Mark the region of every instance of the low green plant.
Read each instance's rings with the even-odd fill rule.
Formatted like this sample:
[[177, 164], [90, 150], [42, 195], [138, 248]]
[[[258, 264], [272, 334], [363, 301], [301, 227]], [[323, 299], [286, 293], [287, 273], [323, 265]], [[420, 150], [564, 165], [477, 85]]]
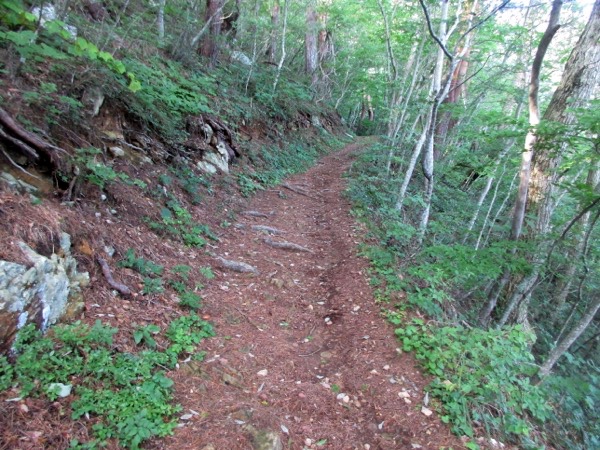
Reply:
[[518, 443], [533, 439], [536, 426], [550, 417], [551, 409], [547, 402], [543, 390], [531, 384], [530, 380], [537, 370], [530, 349], [533, 337], [519, 325], [498, 330], [486, 330], [456, 326], [439, 327], [428, 325], [421, 319], [414, 319], [406, 326], [397, 328], [395, 332], [405, 351], [413, 351], [423, 367], [435, 377], [428, 388], [430, 393], [442, 403], [442, 421], [451, 423], [453, 431], [460, 435], [474, 436], [474, 422], [482, 423], [487, 429], [498, 431], [505, 439]]
[[199, 270], [200, 274], [205, 278], [208, 280], [211, 280], [215, 278], [215, 275], [211, 267], [207, 266], [205, 267], [201, 267]]
[[182, 293], [181, 292], [179, 304], [182, 306], [187, 307], [193, 310], [197, 310], [201, 308], [202, 304], [202, 298], [198, 294], [188, 291], [186, 291]]
[[160, 332], [160, 327], [154, 324], [150, 324], [142, 327], [138, 327], [133, 333], [134, 342], [137, 345], [143, 344], [152, 349], [156, 348], [157, 344], [153, 336]]
[[164, 292], [164, 289], [162, 279], [156, 278], [145, 277], [143, 280], [143, 289], [142, 291], [144, 295], [148, 295], [157, 294]]
[[218, 238], [210, 229], [207, 225], [203, 224], [194, 223], [190, 212], [173, 197], [167, 203], [166, 207], [163, 207], [160, 212], [161, 222], [154, 221], [146, 218], [146, 221], [151, 229], [158, 232], [166, 232], [171, 235], [180, 239], [187, 245], [193, 247], [201, 247], [205, 246], [207, 242], [204, 236], [214, 240], [218, 240]]
[[203, 320], [195, 314], [191, 314], [186, 316], [182, 316], [174, 320], [170, 325], [165, 335], [171, 343], [166, 352], [171, 355], [178, 355], [182, 353], [192, 353], [196, 345], [205, 338], [214, 336], [214, 331], [211, 324]]
[[[113, 345], [113, 336], [119, 331], [98, 321], [91, 327], [78, 321], [73, 324], [54, 327], [44, 336], [31, 324], [21, 329], [13, 347], [15, 361], [11, 366], [6, 357], [0, 357], [0, 390], [18, 388], [20, 397], [45, 397], [52, 402], [57, 396], [56, 384], [70, 385], [75, 395], [65, 398], [70, 404], [72, 420], [78, 420], [84, 416], [93, 418], [91, 429], [94, 438], [87, 442], [71, 441], [71, 448], [86, 449], [104, 447], [111, 438], [117, 440], [120, 447], [138, 450], [143, 442], [153, 437], [170, 435], [177, 425], [176, 414], [182, 409], [173, 402], [172, 389], [173, 383], [160, 368], [173, 368], [182, 352], [193, 353], [198, 343], [203, 339], [214, 335], [212, 326], [194, 315], [180, 317], [172, 322], [165, 336], [170, 344], [167, 351], [145, 350], [137, 354], [117, 352]], [[155, 324], [136, 328], [133, 336], [134, 342], [154, 348], [156, 344], [155, 337], [161, 330]], [[204, 353], [200, 352], [194, 357], [201, 360]]]
[[164, 268], [160, 265], [153, 262], [145, 259], [141, 257], [136, 257], [134, 249], [128, 249], [123, 258], [118, 264], [120, 268], [121, 267], [130, 268], [136, 271], [142, 275], [150, 277], [154, 277], [161, 276], [163, 272]]
[[117, 59], [110, 53], [99, 49], [96, 45], [84, 38], [74, 36], [65, 23], [59, 20], [45, 21], [41, 28], [39, 24], [40, 18], [27, 10], [23, 2], [16, 0], [5, 0], [0, 3], [0, 23], [12, 29], [7, 31], [0, 31], [0, 44], [11, 43], [24, 61], [30, 59], [39, 62], [46, 62], [50, 60], [66, 60], [83, 57], [92, 62], [100, 64], [119, 76], [124, 75], [129, 82], [129, 88], [133, 93], [141, 90], [141, 85], [135, 74], [128, 70], [123, 62]]

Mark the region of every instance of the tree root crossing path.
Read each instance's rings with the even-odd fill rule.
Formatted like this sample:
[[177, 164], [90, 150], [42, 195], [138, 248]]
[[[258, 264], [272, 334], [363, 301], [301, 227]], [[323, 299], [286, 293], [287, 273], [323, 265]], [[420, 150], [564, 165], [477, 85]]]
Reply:
[[381, 314], [381, 305], [376, 304], [367, 276], [368, 262], [356, 254], [365, 230], [351, 218], [349, 202], [343, 197], [345, 183], [343, 175], [362, 146], [360, 141], [324, 158], [308, 172], [288, 179], [284, 185], [262, 192], [251, 199], [213, 251], [217, 278], [206, 292], [203, 311], [215, 325], [217, 336], [204, 342], [205, 361], [184, 361], [172, 375], [176, 381], [178, 402], [183, 406], [181, 425], [171, 438], [154, 442], [158, 448], [207, 450], [260, 449], [457, 449], [465, 447], [428, 407], [424, 388], [427, 383], [411, 355], [400, 352], [392, 327]]

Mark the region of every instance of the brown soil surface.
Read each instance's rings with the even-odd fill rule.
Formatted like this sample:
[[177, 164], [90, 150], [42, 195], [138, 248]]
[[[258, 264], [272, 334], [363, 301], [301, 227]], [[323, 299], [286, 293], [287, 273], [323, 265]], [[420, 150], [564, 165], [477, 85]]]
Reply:
[[[159, 211], [155, 200], [131, 187], [112, 183], [103, 193], [89, 189], [74, 205], [61, 204], [59, 199], [46, 198], [41, 205], [32, 205], [27, 197], [0, 191], [0, 259], [26, 263], [15, 242], [22, 239], [42, 254], [51, 254], [59, 230], [70, 232], [80, 269], [90, 272], [91, 283], [84, 293], [86, 307], [81, 318], [89, 324], [98, 319], [120, 330], [113, 343], [117, 351], [136, 351], [130, 334], [139, 324], [154, 323], [163, 329], [182, 312], [176, 294], [169, 289], [163, 294], [141, 295], [142, 277], [130, 269], [119, 268], [117, 263], [131, 247], [137, 254], [165, 266], [165, 274], [177, 263], [199, 267], [213, 266], [215, 280], [193, 279], [204, 284], [202, 317], [214, 323], [217, 336], [199, 345], [206, 354], [204, 362], [180, 361], [179, 369], [168, 373], [175, 380], [176, 400], [183, 406], [181, 425], [172, 437], [147, 442], [143, 448], [213, 450], [285, 448], [290, 449], [459, 449], [465, 447], [434, 414], [428, 417], [421, 412], [427, 382], [410, 354], [400, 353], [390, 324], [383, 317], [367, 280], [367, 261], [357, 256], [357, 246], [365, 231], [349, 216], [350, 205], [342, 195], [345, 185], [342, 175], [364, 143], [360, 141], [324, 158], [312, 170], [286, 180], [287, 185], [261, 192], [249, 201], [238, 197], [225, 177], [216, 181], [215, 193], [205, 194], [201, 205], [190, 207], [195, 219], [219, 231], [220, 242], [211, 242], [209, 249], [192, 249], [149, 230], [141, 218]], [[0, 449], [68, 449], [70, 439], [88, 440], [88, 423], [70, 421], [69, 399], [52, 402], [31, 398], [16, 402], [5, 401], [19, 394], [13, 390], [0, 395]], [[133, 298], [124, 299], [112, 292], [94, 259], [96, 255], [107, 258], [116, 279], [134, 290]], [[147, 181], [149, 185], [167, 169], [156, 166], [144, 167], [124, 159], [116, 169]], [[215, 256], [251, 264], [259, 273], [242, 274], [218, 267]], [[277, 242], [287, 241], [310, 250], [301, 252], [267, 246], [265, 239]], [[258, 225], [273, 227], [285, 233], [271, 236], [251, 227]], [[261, 447], [270, 437], [282, 445]], [[247, 215], [245, 211], [263, 212], [266, 217]], [[104, 249], [114, 247], [115, 255], [110, 259]], [[225, 229], [220, 226], [225, 219], [235, 222]], [[118, 448], [113, 441], [108, 448]]]
[[[176, 382], [178, 399], [186, 412], [193, 415], [171, 438], [156, 442], [156, 448], [177, 449], [257, 449], [260, 432], [280, 435], [284, 448], [377, 449], [414, 449], [464, 448], [462, 444], [435, 415], [427, 417], [421, 411], [426, 381], [411, 355], [399, 352], [392, 328], [382, 316], [367, 279], [367, 261], [357, 255], [357, 245], [364, 231], [349, 215], [350, 204], [341, 196], [346, 185], [341, 175], [349, 166], [360, 144], [352, 144], [340, 152], [324, 158], [310, 171], [287, 180], [288, 185], [257, 194], [246, 206], [246, 210], [264, 213], [269, 217], [238, 215], [238, 222], [216, 247], [215, 253], [229, 260], [241, 261], [258, 268], [259, 274], [241, 274], [224, 270], [219, 274], [218, 281], [204, 296], [205, 311], [214, 323], [218, 335], [201, 346], [208, 353], [202, 364], [182, 363], [180, 369], [170, 374]], [[267, 237], [276, 242], [286, 241], [308, 248], [308, 252], [292, 251], [265, 245]], [[252, 225], [264, 225], [286, 232], [272, 237], [251, 229]]]

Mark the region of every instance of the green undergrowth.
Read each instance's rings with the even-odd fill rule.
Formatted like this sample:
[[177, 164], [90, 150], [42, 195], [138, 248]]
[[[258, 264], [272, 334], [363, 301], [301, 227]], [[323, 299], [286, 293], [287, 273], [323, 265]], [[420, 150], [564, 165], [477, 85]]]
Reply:
[[409, 323], [397, 328], [395, 332], [405, 351], [413, 351], [422, 365], [434, 378], [428, 388], [431, 395], [442, 404], [441, 420], [452, 425], [452, 429], [456, 434], [475, 437], [477, 424], [481, 424], [487, 433], [492, 434], [504, 441], [519, 441], [522, 448], [539, 448], [534, 439], [535, 424], [542, 423], [551, 416], [551, 410], [543, 389], [531, 384], [531, 377], [538, 371], [530, 350], [533, 338], [519, 326], [509, 327], [499, 330], [485, 330], [460, 326], [439, 326], [435, 324], [427, 324], [421, 319], [414, 319]]
[[[409, 194], [405, 202], [406, 209], [401, 213], [394, 207], [400, 180], [387, 177], [381, 166], [386, 154], [383, 146], [377, 144], [361, 154], [349, 172], [349, 185], [347, 195], [353, 203], [353, 214], [367, 229], [359, 251], [370, 260], [370, 280], [386, 317], [396, 326], [396, 335], [405, 351], [412, 351], [423, 366], [434, 378], [427, 388], [440, 415], [456, 434], [475, 438], [485, 434], [507, 444], [515, 444], [524, 449], [542, 449], [549, 424], [558, 423], [557, 413], [546, 385], [537, 386], [533, 384], [537, 370], [531, 348], [533, 342], [530, 334], [518, 326], [499, 329], [483, 329], [468, 325], [477, 319], [461, 308], [460, 298], [466, 293], [485, 302], [485, 293], [481, 286], [496, 278], [506, 270], [516, 273], [526, 273], [530, 268], [526, 261], [512, 256], [513, 242], [503, 241], [478, 249], [455, 242], [442, 228], [433, 232], [433, 239], [421, 249], [415, 244], [416, 230], [412, 225], [412, 211], [421, 207], [420, 199]], [[410, 308], [421, 311], [433, 320], [427, 323], [420, 319], [407, 321], [405, 311]], [[469, 448], [479, 448], [473, 440]], [[449, 216], [456, 216], [454, 205]], [[440, 225], [433, 221], [432, 230]]]
[[[88, 424], [94, 437], [90, 442], [71, 441], [71, 448], [88, 449], [106, 446], [108, 440], [117, 440], [122, 448], [138, 449], [143, 442], [155, 436], [165, 436], [172, 433], [177, 424], [175, 416], [181, 409], [173, 400], [173, 381], [165, 375], [165, 370], [173, 369], [181, 355], [195, 354], [198, 359], [203, 355], [196, 353], [196, 346], [204, 339], [214, 335], [212, 326], [192, 313], [175, 319], [163, 333], [157, 325], [152, 324], [136, 329], [131, 338], [142, 350], [136, 353], [118, 352], [113, 345], [113, 336], [119, 331], [98, 321], [91, 326], [78, 322], [53, 328], [44, 336], [30, 324], [22, 329], [14, 345], [14, 363], [9, 363], [7, 357], [0, 357], [0, 391], [12, 389], [22, 398], [41, 397], [54, 402], [62, 396], [70, 408], [72, 419]], [[157, 350], [156, 339], [161, 339], [165, 347]]]
[[280, 145], [263, 146], [257, 149], [251, 150], [248, 155], [250, 165], [236, 175], [238, 187], [243, 196], [248, 197], [260, 190], [279, 184], [288, 176], [305, 171], [312, 167], [319, 158], [328, 153], [339, 149], [347, 142], [323, 131], [322, 135], [310, 142], [295, 140], [291, 142], [284, 142]]

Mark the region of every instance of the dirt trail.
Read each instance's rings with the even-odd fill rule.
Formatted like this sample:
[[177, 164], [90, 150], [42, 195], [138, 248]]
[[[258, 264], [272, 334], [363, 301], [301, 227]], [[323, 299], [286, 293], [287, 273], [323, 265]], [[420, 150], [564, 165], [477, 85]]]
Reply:
[[[357, 256], [356, 246], [362, 231], [349, 214], [349, 204], [341, 195], [346, 185], [342, 177], [360, 146], [359, 142], [325, 158], [307, 173], [289, 178], [287, 185], [259, 193], [248, 203], [247, 210], [263, 213], [268, 217], [238, 214], [237, 221], [213, 251], [220, 257], [253, 265], [260, 273], [240, 273], [218, 268], [216, 282], [206, 291], [204, 311], [215, 325], [218, 336], [202, 344], [207, 356], [203, 363], [187, 362], [171, 374], [179, 387], [177, 397], [189, 418], [172, 438], [155, 442], [157, 448], [180, 449], [250, 449], [254, 448], [403, 449], [463, 448], [462, 444], [435, 415], [428, 417], [421, 413], [425, 382], [410, 355], [398, 354], [392, 328], [381, 316], [366, 277], [367, 262]], [[308, 248], [310, 252], [291, 251], [266, 245], [265, 239], [290, 242]], [[253, 225], [270, 226], [286, 233], [271, 236], [253, 229]]]

